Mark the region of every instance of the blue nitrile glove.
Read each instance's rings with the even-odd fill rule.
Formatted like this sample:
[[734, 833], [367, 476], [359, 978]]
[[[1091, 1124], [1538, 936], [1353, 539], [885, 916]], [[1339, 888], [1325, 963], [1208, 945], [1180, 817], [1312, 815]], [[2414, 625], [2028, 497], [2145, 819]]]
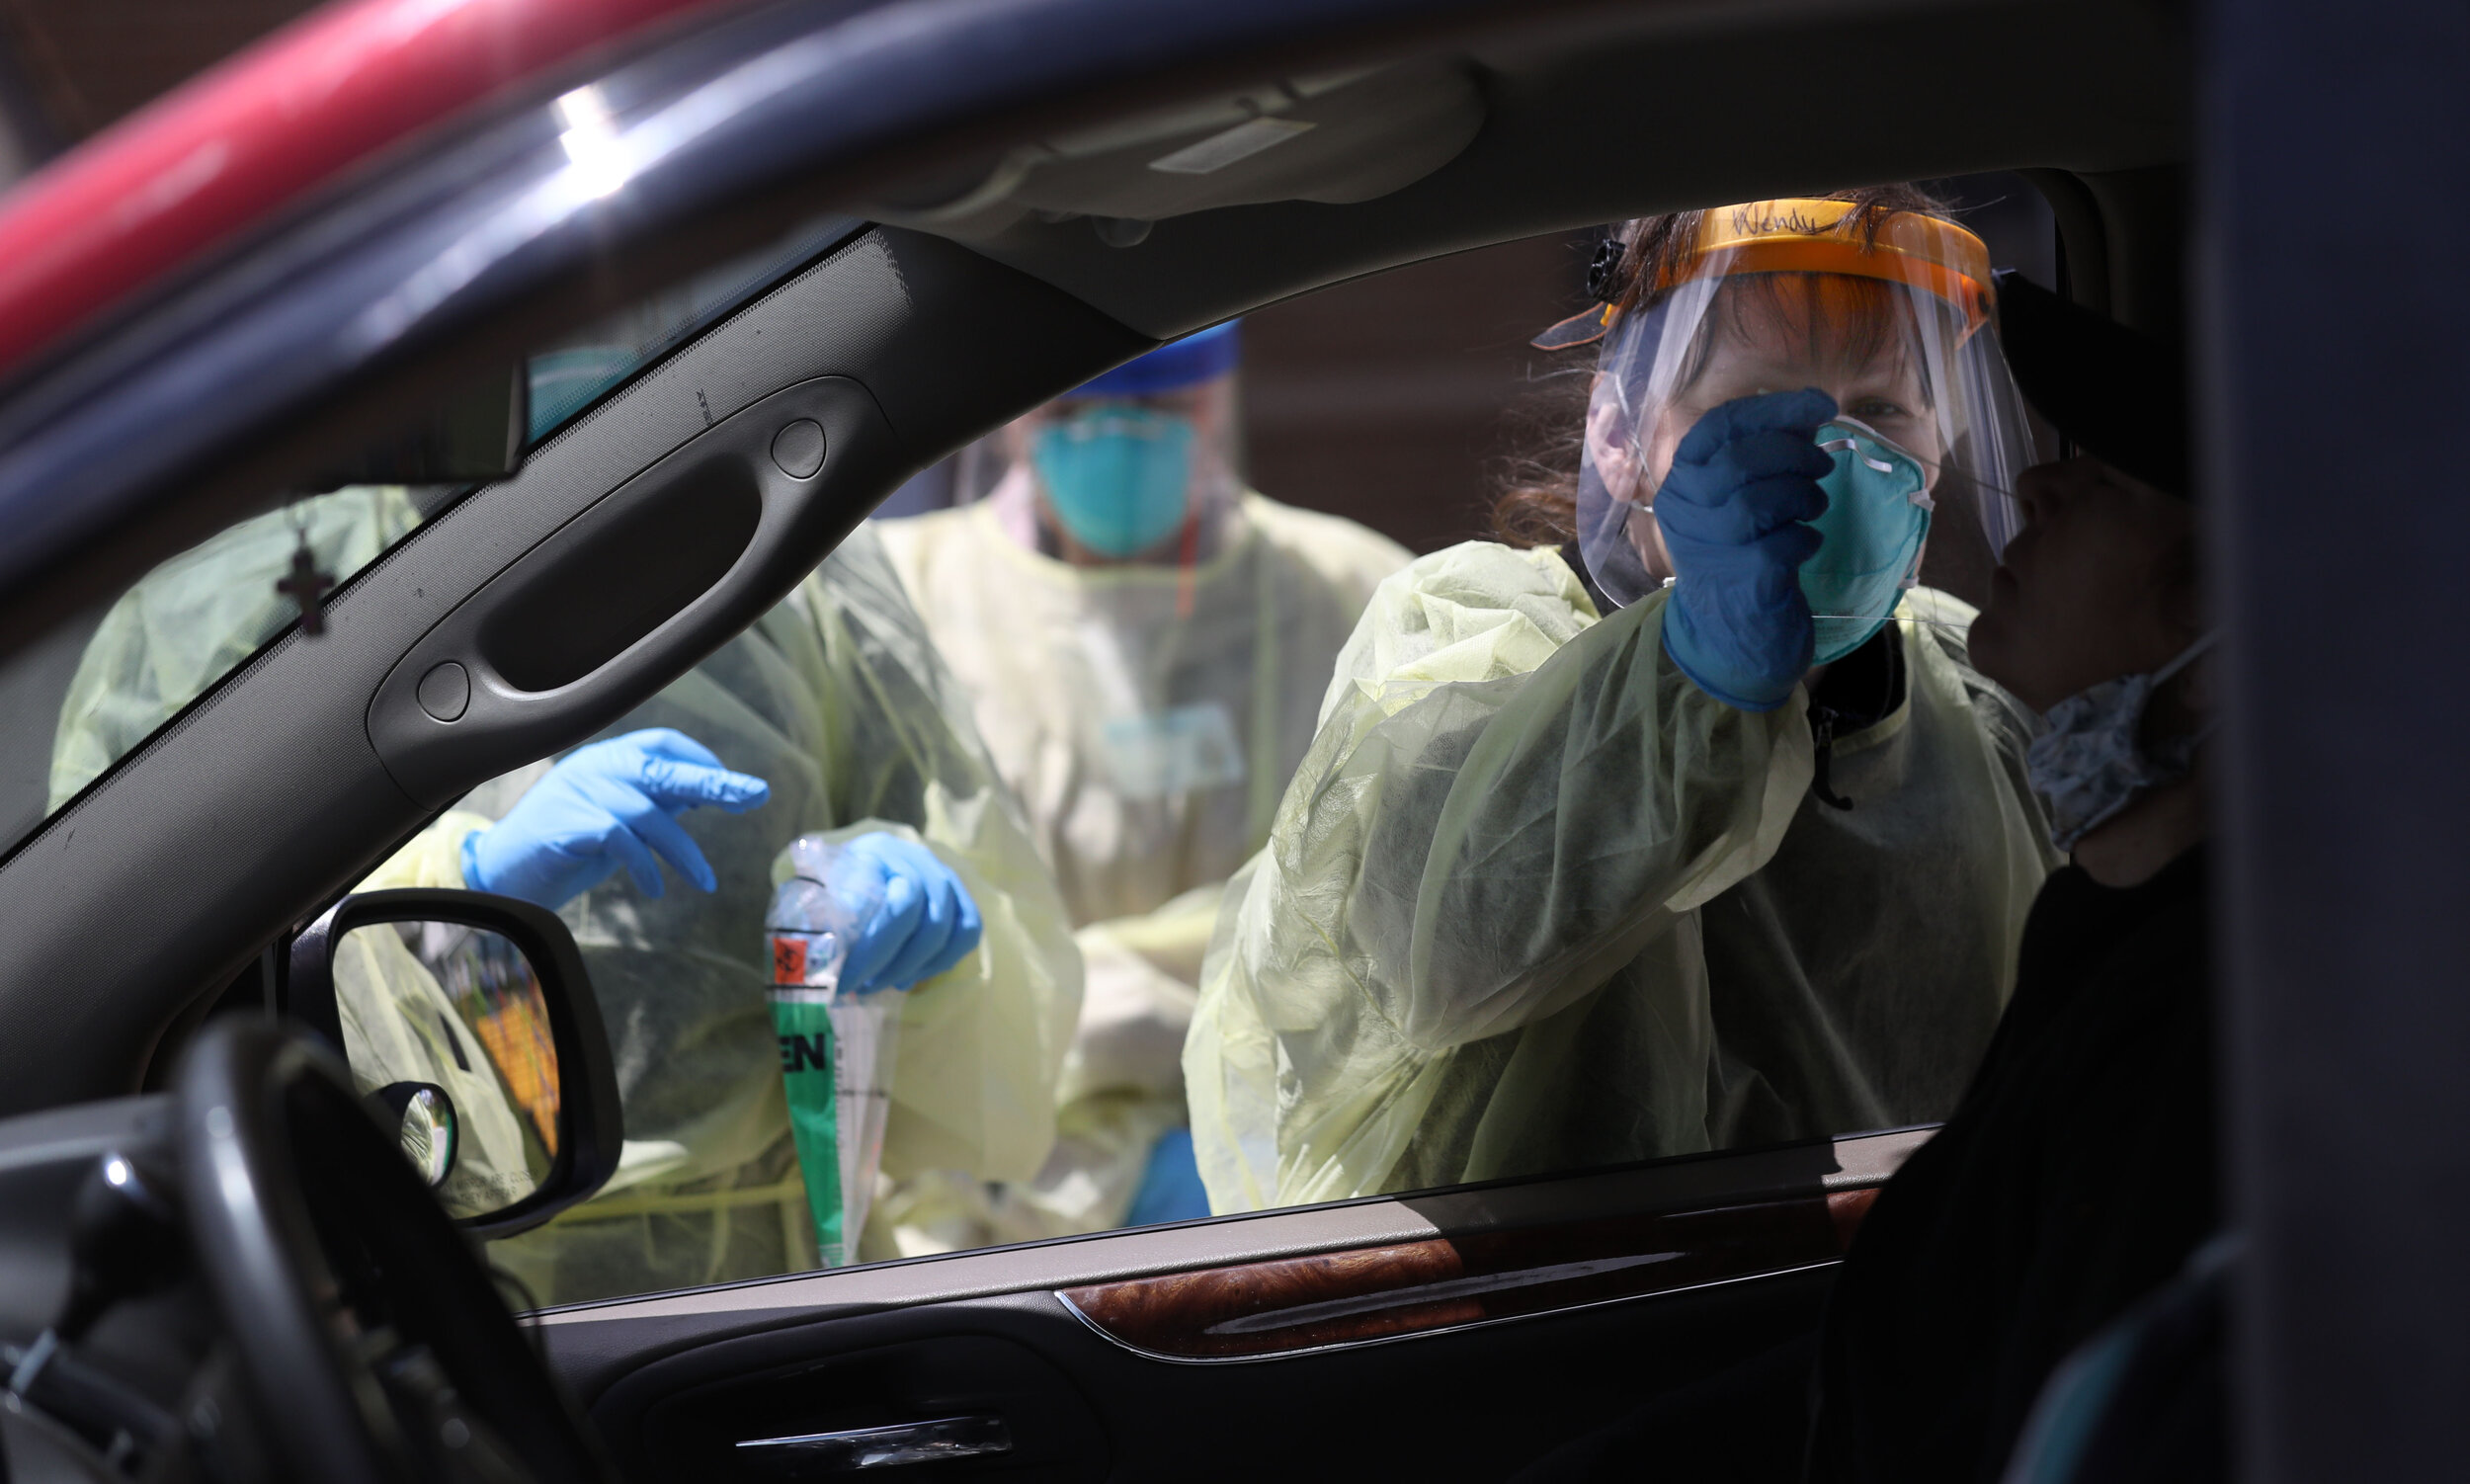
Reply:
[[730, 771], [704, 746], [680, 732], [665, 728], [636, 731], [583, 747], [558, 762], [496, 825], [466, 836], [461, 853], [466, 884], [476, 889], [515, 896], [554, 910], [625, 866], [644, 895], [658, 898], [665, 890], [655, 855], [703, 891], [714, 891], [717, 879], [700, 851], [675, 818], [687, 809], [707, 803], [738, 814], [765, 803], [770, 787], [761, 778]]
[[1206, 1190], [1198, 1171], [1193, 1137], [1189, 1126], [1171, 1129], [1153, 1146], [1140, 1184], [1122, 1224], [1127, 1227], [1202, 1218], [1211, 1214]]
[[857, 923], [839, 980], [842, 990], [861, 993], [878, 989], [906, 989], [949, 969], [975, 948], [982, 933], [979, 911], [961, 879], [928, 848], [887, 832], [862, 834], [842, 843], [834, 854], [823, 884]]
[[1815, 641], [1811, 611], [1798, 581], [1798, 569], [1818, 548], [1823, 537], [1809, 525], [1829, 504], [1818, 480], [1833, 471], [1833, 459], [1816, 446], [1816, 430], [1838, 413], [1835, 399], [1816, 388], [1739, 398], [1707, 411], [1684, 437], [1655, 498], [1654, 513], [1678, 577], [1663, 618], [1663, 644], [1676, 665], [1706, 694], [1741, 710], [1764, 711], [1779, 706], [1812, 663]]

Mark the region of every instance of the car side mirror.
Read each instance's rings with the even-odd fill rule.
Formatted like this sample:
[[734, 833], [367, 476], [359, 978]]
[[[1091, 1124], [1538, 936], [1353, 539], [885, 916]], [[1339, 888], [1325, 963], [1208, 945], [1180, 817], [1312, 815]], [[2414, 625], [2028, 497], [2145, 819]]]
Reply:
[[409, 889], [350, 894], [293, 939], [283, 1007], [341, 1051], [369, 1108], [397, 1134], [399, 1145], [460, 1226], [485, 1239], [532, 1229], [599, 1191], [617, 1169], [623, 1136], [615, 1069], [599, 1009], [573, 937], [556, 914], [516, 898], [456, 889]]

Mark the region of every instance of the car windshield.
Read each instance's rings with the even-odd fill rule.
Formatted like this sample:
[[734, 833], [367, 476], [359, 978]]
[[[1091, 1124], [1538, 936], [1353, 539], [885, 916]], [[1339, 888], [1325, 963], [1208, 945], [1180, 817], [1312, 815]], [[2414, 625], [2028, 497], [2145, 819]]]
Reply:
[[[0, 668], [0, 849], [12, 848], [218, 683], [300, 624], [302, 592], [329, 598], [397, 542], [470, 491], [469, 484], [423, 486], [361, 484], [301, 496], [232, 526], [155, 568], [119, 597], [61, 624]], [[804, 221], [777, 241], [625, 307], [528, 357], [529, 447], [547, 442], [643, 370], [850, 235], [858, 223], [831, 215]]]

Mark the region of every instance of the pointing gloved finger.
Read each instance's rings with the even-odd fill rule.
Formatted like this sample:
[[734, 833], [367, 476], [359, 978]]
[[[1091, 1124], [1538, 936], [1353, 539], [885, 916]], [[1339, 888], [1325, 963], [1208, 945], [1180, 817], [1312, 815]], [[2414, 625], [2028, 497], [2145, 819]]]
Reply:
[[720, 767], [647, 756], [642, 765], [639, 786], [665, 810], [674, 813], [699, 805], [713, 804], [730, 813], [743, 813], [768, 801], [769, 783], [761, 778]]
[[713, 871], [671, 816], [706, 801], [737, 810], [762, 802], [769, 790], [763, 781], [727, 771], [707, 748], [682, 732], [648, 728], [588, 744], [556, 762], [496, 825], [467, 839], [463, 853], [465, 882], [479, 889], [515, 895], [554, 909], [609, 878], [621, 863], [646, 896], [658, 896], [664, 887], [660, 857], [706, 891], [717, 886]]
[[644, 756], [663, 758], [714, 768], [723, 766], [720, 759], [706, 746], [685, 733], [672, 728], [648, 728], [625, 734], [611, 741], [626, 744]]
[[1788, 430], [1813, 439], [1818, 427], [1838, 414], [1836, 399], [1814, 387], [1733, 399], [1704, 413], [1682, 440], [1675, 454], [1676, 462], [1703, 463], [1712, 457], [1718, 448], [1748, 434], [1766, 431]]

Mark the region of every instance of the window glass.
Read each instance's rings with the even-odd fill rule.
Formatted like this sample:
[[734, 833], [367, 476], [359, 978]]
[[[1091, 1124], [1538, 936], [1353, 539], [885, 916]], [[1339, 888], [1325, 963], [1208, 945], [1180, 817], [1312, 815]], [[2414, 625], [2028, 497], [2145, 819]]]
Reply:
[[[1031, 412], [911, 482], [769, 615], [591, 742], [474, 789], [364, 883], [502, 890], [555, 908], [577, 935], [610, 1030], [629, 1138], [604, 1194], [491, 1253], [545, 1302], [570, 1302], [1244, 1210], [1553, 1173], [1933, 1121], [1950, 1111], [2005, 1005], [2023, 912], [2056, 859], [2023, 764], [2038, 719], [1970, 663], [1965, 639], [2038, 438], [2012, 394], [1982, 295], [1992, 261], [2053, 279], [2051, 218], [2020, 180], [1985, 177], [1872, 205], [1909, 220], [1882, 249], [1826, 203], [1625, 229], [1617, 260], [1598, 232], [1513, 244], [1344, 285], [1162, 349]], [[1762, 591], [1745, 546], [1691, 514], [1745, 502], [1735, 443], [1762, 434], [1826, 496], [1795, 516], [1821, 538], [1792, 574], [1807, 630], [1738, 607], [1689, 608], [1672, 575]], [[534, 440], [544, 439], [705, 322], [693, 294], [639, 306], [535, 359]], [[345, 490], [262, 519], [263, 565], [328, 521], [361, 532], [421, 518], [422, 491]], [[733, 303], [778, 274], [754, 267], [701, 293]], [[103, 768], [161, 715], [91, 745]]]
[[[301, 497], [235, 525], [161, 564], [115, 601], [68, 621], [0, 667], [0, 699], [10, 702], [0, 723], [0, 849], [11, 847], [188, 705], [299, 621], [303, 582], [328, 596], [470, 486], [356, 485]], [[833, 216], [803, 223], [780, 242], [644, 300], [528, 359], [532, 443], [543, 441], [620, 383], [851, 232], [854, 222]]]
[[[626, 1166], [611, 1190], [539, 1230], [494, 1244], [491, 1253], [545, 1302], [566, 1302], [1208, 1215], [1186, 1101], [1184, 1057], [1213, 926], [1313, 741], [1335, 662], [1379, 588], [1415, 555], [1483, 531], [1486, 457], [1534, 359], [1524, 340], [1565, 310], [1585, 257], [1559, 239], [1526, 243], [1320, 296], [1144, 358], [970, 448], [894, 497], [912, 515], [870, 522], [754, 627], [584, 747], [477, 789], [391, 863], [389, 883], [471, 884], [532, 893], [574, 927], [610, 1026], [627, 1120]], [[570, 873], [551, 842], [615, 834], [587, 802], [616, 783], [668, 806], [693, 855], [643, 835], [647, 880], [610, 860]], [[1378, 452], [1328, 479], [1322, 453], [1353, 439]], [[968, 900], [976, 932], [937, 930], [933, 903]], [[1384, 388], [1332, 415], [1332, 388], [1365, 381]], [[1417, 487], [1455, 506], [1455, 519], [1430, 520]], [[883, 908], [897, 893], [929, 903], [909, 919]]]
[[[610, 1019], [630, 1131], [625, 1170], [605, 1195], [493, 1252], [546, 1301], [565, 1302], [1266, 1207], [1557, 1172], [1927, 1122], [1949, 1112], [2003, 1009], [2024, 909], [2055, 859], [2022, 764], [2036, 719], [1968, 663], [1965, 640], [2015, 469], [2039, 447], [2004, 393], [1994, 332], [1900, 286], [1871, 293], [1868, 345], [1818, 344], [1865, 374], [1876, 358], [1939, 358], [1897, 385], [1848, 385], [1825, 440], [1935, 496], [1928, 541], [1901, 547], [1868, 628], [1773, 711], [1717, 701], [1657, 646], [1660, 587], [1613, 600], [1580, 538], [1601, 344], [1546, 354], [1527, 341], [1584, 305], [1600, 233], [1515, 244], [1347, 285], [1166, 349], [1030, 413], [913, 481], [776, 612], [592, 744], [478, 789], [395, 864], [423, 881], [535, 891], [575, 928]], [[538, 865], [571, 804], [617, 778], [661, 804], [692, 852], [645, 837], [645, 873], [609, 860], [578, 878]], [[1982, 252], [2049, 274], [2050, 218], [2015, 180], [1956, 182], [1954, 219], [1992, 238]], [[1752, 378], [1716, 403], [1849, 368], [1741, 367], [1737, 346], [1690, 373]], [[1756, 317], [1739, 312], [1689, 336], [1757, 340]], [[977, 931], [935, 926], [939, 902], [967, 900]]]

